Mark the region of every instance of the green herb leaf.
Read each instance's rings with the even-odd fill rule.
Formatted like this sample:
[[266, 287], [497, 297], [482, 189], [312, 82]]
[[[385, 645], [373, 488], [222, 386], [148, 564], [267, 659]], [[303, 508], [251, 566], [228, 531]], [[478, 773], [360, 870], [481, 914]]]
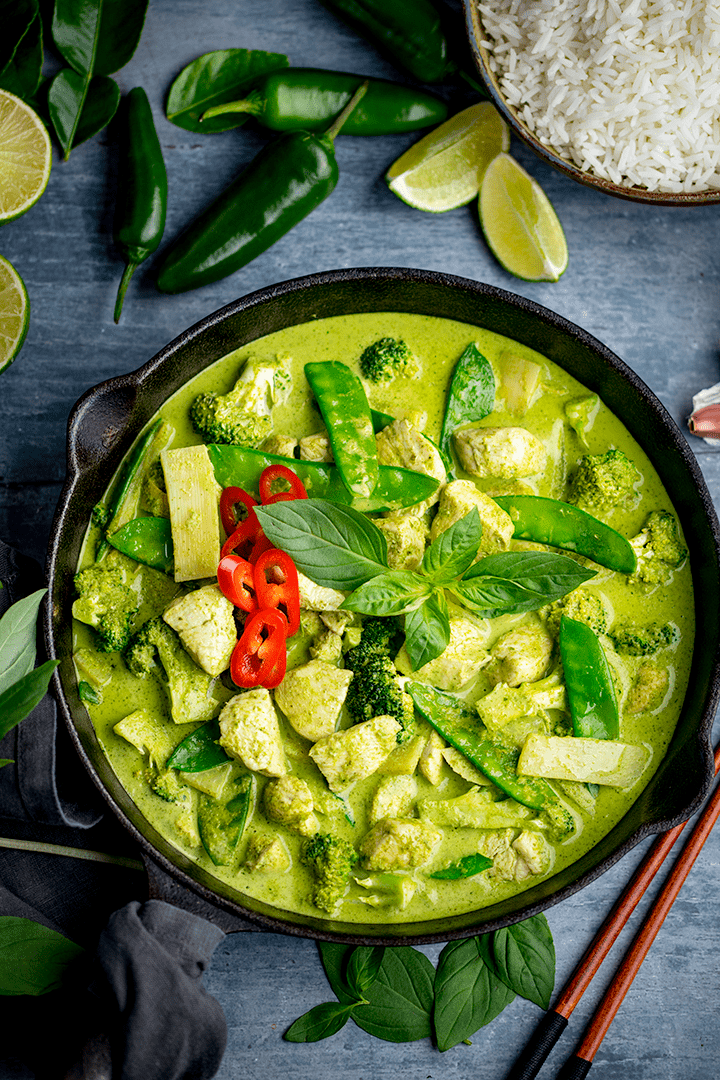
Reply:
[[316, 1042], [334, 1035], [345, 1025], [355, 1006], [353, 1004], [345, 1005], [338, 1002], [327, 1002], [314, 1007], [294, 1022], [284, 1035], [284, 1040], [292, 1042]]
[[357, 946], [351, 953], [347, 961], [346, 974], [346, 981], [349, 987], [359, 998], [364, 996], [375, 981], [379, 973], [385, 953], [384, 947], [378, 946]]
[[420, 604], [423, 598], [428, 596], [433, 587], [427, 580], [419, 575], [408, 571], [389, 571], [378, 575], [364, 583], [349, 596], [341, 606], [345, 609], [375, 616], [392, 616], [401, 614]]
[[47, 690], [52, 672], [58, 665], [59, 661], [49, 661], [30, 672], [3, 692], [0, 696], [0, 739], [26, 717], [36, 706], [41, 701]]
[[373, 1036], [392, 1042], [407, 1042], [432, 1036], [433, 987], [435, 972], [432, 964], [423, 954], [408, 946], [386, 949], [376, 980], [366, 992], [367, 1005], [358, 1005], [351, 1015], [356, 1024]]
[[318, 941], [317, 945], [325, 973], [332, 989], [339, 1001], [345, 1004], [355, 1003], [356, 999], [346, 981], [347, 966], [350, 956], [354, 949], [353, 945], [346, 945], [329, 942]]
[[0, 0], [0, 26], [2, 26], [2, 36], [0, 40], [0, 72], [4, 72], [5, 68], [11, 63], [23, 43], [38, 13], [38, 5], [37, 0]]
[[555, 951], [551, 932], [545, 916], [540, 914], [495, 932], [492, 946], [493, 954], [498, 974], [505, 984], [518, 994], [546, 1010], [549, 1006], [555, 979]]
[[102, 696], [91, 684], [86, 681], [81, 681], [78, 685], [78, 695], [82, 701], [91, 704], [99, 704], [103, 701]]
[[187, 736], [175, 747], [166, 763], [166, 768], [173, 768], [185, 772], [198, 772], [205, 771], [231, 760], [219, 743], [220, 731], [218, 717], [207, 722]]
[[174, 124], [188, 131], [207, 133], [218, 132], [241, 126], [249, 118], [249, 114], [237, 113], [223, 115], [200, 122], [200, 116], [209, 108], [241, 98], [252, 80], [267, 72], [288, 66], [288, 59], [285, 55], [255, 50], [227, 49], [204, 53], [181, 71], [170, 88], [166, 106], [166, 117]]
[[54, 41], [64, 59], [78, 74], [86, 76], [112, 74], [129, 62], [138, 44], [142, 31], [149, 0], [55, 0], [52, 30]]
[[440, 435], [439, 448], [447, 463], [451, 462], [450, 445], [452, 434], [459, 426], [480, 420], [493, 411], [495, 398], [495, 380], [492, 368], [475, 343], [471, 343], [464, 351], [455, 366], [449, 386], [446, 408]]
[[36, 654], [36, 629], [39, 606], [47, 590], [41, 589], [18, 601], [11, 606], [0, 619], [0, 694], [31, 671], [34, 667]]
[[465, 604], [485, 617], [490, 618], [503, 614], [536, 610], [563, 596], [594, 576], [595, 572], [582, 567], [577, 561], [567, 556], [541, 552], [503, 552], [487, 556], [471, 566], [461, 581], [452, 584], [451, 588]]
[[[14, 94], [24, 100], [29, 101], [36, 92], [40, 83], [43, 63], [42, 20], [35, 4], [36, 12], [22, 37], [18, 42], [12, 57], [6, 65], [2, 68], [2, 58], [0, 54], [0, 88]], [[5, 32], [7, 26], [2, 4], [0, 7], [0, 24]], [[11, 8], [20, 7], [15, 0], [11, 0]]]
[[474, 507], [467, 515], [457, 521], [433, 541], [425, 553], [422, 563], [422, 571], [437, 585], [446, 585], [463, 575], [473, 563], [482, 537], [482, 525], [477, 507]]
[[428, 875], [433, 878], [443, 880], [456, 880], [471, 877], [493, 866], [493, 860], [479, 853], [474, 853], [464, 857], [442, 869]]
[[0, 768], [7, 765], [14, 763], [12, 759], [0, 759]]
[[61, 987], [65, 975], [71, 964], [84, 954], [84, 949], [56, 932], [31, 920], [10, 916], [0, 916], [0, 995], [42, 995]]
[[67, 161], [72, 147], [94, 136], [108, 124], [116, 112], [120, 99], [120, 90], [114, 80], [100, 75], [89, 81], [70, 68], [65, 68], [54, 77], [48, 92], [48, 110], [58, 140]]
[[278, 503], [257, 509], [257, 515], [265, 533], [273, 543], [292, 557], [298, 569], [319, 585], [340, 590], [352, 591], [370, 579], [387, 572], [387, 545], [382, 532], [365, 516], [352, 508], [323, 500], [305, 499]]
[[405, 618], [405, 647], [409, 657], [412, 671], [416, 671], [442, 654], [450, 641], [450, 627], [446, 602], [442, 593], [436, 592], [417, 608], [408, 613]]
[[438, 1050], [445, 1051], [468, 1038], [480, 1028], [491, 1022], [516, 996], [497, 976], [493, 970], [485, 961], [479, 938], [472, 938], [468, 940], [447, 944], [440, 955], [435, 983], [435, 1005], [433, 1017]]

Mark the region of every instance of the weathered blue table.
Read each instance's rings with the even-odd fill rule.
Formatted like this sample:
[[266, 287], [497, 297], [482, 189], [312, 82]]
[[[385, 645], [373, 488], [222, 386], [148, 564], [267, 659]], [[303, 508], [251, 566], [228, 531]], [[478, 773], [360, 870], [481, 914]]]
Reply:
[[[716, 208], [654, 208], [616, 200], [580, 187], [544, 166], [519, 144], [511, 150], [542, 184], [565, 226], [570, 250], [570, 268], [557, 284], [529, 284], [508, 277], [484, 246], [473, 206], [440, 215], [420, 214], [396, 199], [383, 183], [383, 173], [414, 137], [340, 138], [336, 146], [341, 179], [333, 197], [263, 256], [233, 277], [188, 295], [162, 296], [154, 289], [152, 262], [135, 274], [119, 327], [111, 319], [121, 267], [111, 236], [117, 158], [113, 136], [107, 132], [73, 152], [68, 164], [55, 159], [47, 192], [29, 214], [1, 230], [0, 249], [26, 280], [32, 304], [31, 326], [21, 357], [0, 379], [0, 537], [42, 561], [63, 476], [66, 419], [75, 400], [91, 385], [138, 367], [185, 328], [240, 295], [281, 280], [332, 268], [380, 265], [434, 269], [477, 279], [529, 297], [584, 327], [614, 350], [651, 386], [684, 431], [693, 392], [718, 380], [720, 211]], [[460, 1046], [441, 1056], [428, 1042], [400, 1045], [378, 1042], [351, 1024], [331, 1040], [310, 1046], [284, 1043], [281, 1032], [306, 1009], [330, 996], [313, 942], [252, 932], [227, 937], [205, 982], [225, 1008], [231, 1035], [220, 1078], [339, 1077], [355, 1080], [386, 1077], [501, 1080], [541, 1015], [535, 1006], [518, 999], [468, 1046]], [[141, 83], [152, 104], [169, 174], [169, 240], [253, 157], [267, 137], [252, 125], [220, 135], [202, 136], [184, 132], [163, 119], [164, 94], [180, 69], [203, 51], [234, 46], [288, 53], [292, 63], [397, 78], [396, 71], [313, 0], [152, 0], [144, 33], [135, 57], [117, 77], [124, 92]], [[718, 1075], [720, 962], [717, 892], [720, 887], [720, 835], [709, 840], [593, 1065], [598, 1080], [707, 1080]], [[641, 846], [581, 894], [548, 911], [558, 956], [558, 987], [567, 976], [644, 852]], [[555, 1075], [611, 973], [612, 961], [572, 1018], [569, 1032], [541, 1074]], [[716, 499], [720, 501], [720, 450], [687, 435]], [[619, 943], [625, 945], [650, 900], [646, 898]], [[29, 1076], [20, 1066], [6, 1065], [1, 1080]]]

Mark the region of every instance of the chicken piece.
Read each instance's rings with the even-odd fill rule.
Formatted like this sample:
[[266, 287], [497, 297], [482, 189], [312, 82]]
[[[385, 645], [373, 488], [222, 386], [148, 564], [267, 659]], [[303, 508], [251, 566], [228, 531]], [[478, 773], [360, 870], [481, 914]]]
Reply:
[[401, 674], [412, 675], [414, 679], [425, 682], [444, 690], [453, 692], [458, 690], [477, 674], [491, 659], [486, 647], [490, 625], [484, 620], [480, 620], [454, 606], [449, 606], [450, 639], [448, 645], [442, 654], [413, 673], [405, 646], [398, 653], [395, 663]]
[[299, 454], [300, 460], [306, 460], [318, 462], [332, 463], [334, 459], [329, 437], [326, 432], [322, 432], [307, 436], [299, 440]]
[[385, 536], [388, 553], [388, 565], [390, 569], [414, 571], [418, 569], [424, 556], [428, 531], [427, 524], [422, 516], [400, 511], [395, 511], [382, 518], [375, 519], [375, 523]]
[[283, 825], [303, 836], [313, 836], [319, 829], [319, 822], [314, 812], [314, 802], [312, 793], [307, 783], [299, 777], [286, 775], [272, 780], [266, 785], [263, 795], [264, 810], [268, 819]]
[[413, 802], [417, 794], [417, 783], [412, 775], [384, 776], [379, 782], [371, 801], [368, 818], [370, 824], [373, 825], [384, 818], [396, 818], [409, 816]]
[[408, 818], [385, 818], [374, 825], [364, 838], [360, 846], [360, 854], [366, 867], [371, 870], [395, 871], [421, 866], [428, 862], [442, 837], [442, 832], [433, 825], [427, 822]]
[[342, 655], [342, 647], [343, 645], [342, 636], [330, 630], [324, 628], [318, 635], [310, 646], [309, 651], [311, 658], [332, 665], [337, 665]]
[[520, 827], [533, 816], [533, 811], [512, 799], [504, 799], [495, 803], [492, 792], [488, 788], [473, 787], [463, 795], [444, 800], [424, 799], [419, 802], [419, 810], [421, 818], [456, 828], [497, 829]]
[[295, 450], [298, 445], [298, 440], [290, 436], [278, 434], [271, 434], [262, 444], [260, 449], [265, 453], [290, 458], [295, 457]]
[[329, 611], [338, 611], [347, 594], [336, 590], [318, 585], [302, 573], [298, 571], [298, 583], [301, 609], [325, 613]]
[[428, 736], [421, 754], [418, 765], [419, 771], [432, 786], [436, 786], [441, 782], [444, 760], [443, 751], [447, 745], [440, 735], [433, 729]]
[[241, 761], [247, 769], [271, 777], [284, 776], [287, 771], [277, 714], [269, 691], [264, 688], [256, 688], [237, 695], [226, 704], [219, 716], [220, 732], [220, 744], [229, 755]]
[[635, 680], [628, 693], [624, 710], [630, 715], [653, 711], [661, 705], [667, 693], [669, 685], [669, 673], [667, 669], [659, 666], [650, 661], [645, 661], [639, 666]]
[[537, 437], [522, 427], [483, 427], [465, 429], [454, 433], [454, 444], [462, 468], [472, 475], [482, 478], [516, 479], [531, 476], [544, 470], [546, 465], [547, 453], [545, 446]]
[[525, 830], [510, 844], [518, 857], [515, 873], [515, 879], [520, 882], [529, 876], [544, 873], [551, 865], [553, 850], [541, 833]]
[[334, 732], [353, 673], [319, 659], [314, 659], [305, 664], [290, 670], [275, 691], [275, 701], [295, 731], [312, 742], [316, 742]]
[[397, 745], [397, 737], [402, 731], [401, 725], [391, 716], [379, 716], [355, 725], [351, 728], [333, 733], [317, 741], [308, 753], [324, 776], [331, 790], [337, 793], [342, 793], [353, 784], [375, 772]]
[[291, 862], [289, 854], [281, 838], [277, 835], [259, 834], [255, 833], [250, 839], [244, 861], [244, 869], [253, 872], [283, 872], [289, 869]]
[[218, 676], [229, 667], [231, 656], [237, 642], [237, 630], [234, 618], [234, 605], [223, 594], [217, 584], [211, 584], [189, 593], [175, 600], [163, 613], [163, 620], [178, 633], [184, 647], [199, 667], [212, 676]]
[[520, 625], [502, 636], [494, 645], [490, 654], [492, 659], [485, 672], [493, 684], [503, 683], [508, 686], [517, 687], [524, 683], [532, 683], [542, 678], [546, 672], [553, 650], [553, 638], [540, 622]]
[[519, 855], [510, 847], [517, 831], [511, 828], [505, 829], [489, 830], [482, 833], [477, 844], [478, 852], [493, 860], [493, 866], [487, 870], [487, 877], [509, 881], [514, 880]]
[[434, 540], [459, 520], [466, 516], [473, 508], [477, 508], [482, 526], [482, 535], [478, 550], [479, 555], [496, 553], [507, 549], [513, 536], [514, 526], [509, 514], [504, 510], [488, 495], [478, 489], [472, 481], [464, 480], [453, 480], [441, 490], [437, 516], [433, 521], [429, 539]]
[[[378, 461], [380, 465], [397, 466], [423, 473], [438, 480], [441, 486], [446, 480], [446, 470], [441, 456], [434, 444], [412, 425], [407, 419], [395, 421], [380, 431], [376, 436]], [[439, 499], [439, 489], [423, 504], [430, 507]]]

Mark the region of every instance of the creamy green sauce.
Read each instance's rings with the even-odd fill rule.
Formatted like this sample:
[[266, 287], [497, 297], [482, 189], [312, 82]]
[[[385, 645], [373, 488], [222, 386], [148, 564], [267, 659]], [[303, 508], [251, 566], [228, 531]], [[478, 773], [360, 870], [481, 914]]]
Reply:
[[[482, 423], [492, 426], [521, 424], [542, 439], [550, 452], [546, 474], [534, 480], [535, 493], [562, 499], [567, 477], [578, 457], [588, 452], [563, 419], [563, 403], [585, 390], [578, 382], [537, 352], [500, 336], [459, 322], [406, 314], [382, 313], [319, 320], [265, 337], [215, 363], [167, 401], [160, 414], [176, 427], [175, 446], [201, 442], [186, 419], [189, 402], [202, 390], [228, 391], [248, 356], [275, 358], [276, 354], [290, 355], [295, 384], [289, 401], [274, 413], [275, 431], [299, 437], [322, 430], [321, 418], [309, 399], [302, 366], [308, 361], [339, 360], [357, 370], [358, 356], [367, 345], [385, 335], [404, 339], [421, 362], [421, 376], [370, 389], [371, 406], [400, 418], [417, 409], [427, 413], [426, 434], [435, 439], [439, 434], [450, 370], [465, 347], [473, 340], [497, 371], [498, 358], [507, 350], [543, 365], [543, 393], [521, 419], [498, 410]], [[297, 859], [301, 838], [281, 826], [268, 826], [259, 808], [246, 829], [233, 867], [214, 867], [202, 848], [177, 828], [178, 806], [161, 800], [146, 783], [147, 759], [111, 730], [120, 719], [141, 706], [164, 718], [179, 742], [192, 728], [171, 724], [164, 687], [154, 678], [139, 680], [130, 675], [119, 655], [98, 657], [112, 677], [102, 689], [103, 703], [89, 708], [100, 742], [120, 781], [147, 820], [177, 848], [211, 874], [243, 893], [282, 909], [322, 918], [308, 899], [311, 877]], [[694, 619], [690, 571], [686, 564], [668, 584], [649, 593], [629, 584], [625, 576], [601, 569], [587, 587], [601, 589], [619, 617], [644, 624], [672, 620], [680, 630], [679, 644], [663, 653], [662, 663], [670, 668], [670, 689], [662, 707], [650, 714], [621, 717], [621, 740], [646, 746], [651, 753], [651, 763], [633, 790], [600, 789], [593, 817], [584, 814], [576, 836], [555, 847], [554, 865], [546, 877], [578, 859], [618, 822], [663, 758], [677, 721], [689, 677]], [[404, 911], [362, 904], [363, 889], [354, 885], [335, 917], [345, 921], [410, 922], [478, 909], [536, 884], [542, 878], [530, 877], [523, 884], [493, 881], [486, 872], [462, 881], [434, 881], [415, 871], [420, 886]], [[638, 533], [651, 510], [673, 508], [647, 457], [620, 422], [602, 404], [588, 436], [590, 453], [601, 453], [613, 446], [625, 451], [642, 474], [641, 498], [635, 509], [615, 511], [605, 520], [628, 538]], [[293, 861], [290, 871], [253, 874], [242, 868], [243, 852], [254, 831], [278, 830]], [[319, 817], [323, 829], [339, 833], [357, 844], [367, 829], [367, 803], [378, 781], [375, 775], [357, 785], [348, 796], [356, 819], [354, 827], [338, 812]], [[284, 724], [288, 768], [316, 788], [325, 782], [308, 755], [309, 744]], [[474, 850], [471, 829], [446, 829], [442, 847], [432, 862], [436, 868]], [[418, 774], [418, 797], [450, 798], [468, 791], [470, 785], [446, 767], [441, 785], [434, 788]], [[75, 623], [75, 648], [92, 647], [93, 633], [87, 626]], [[623, 657], [625, 686], [630, 685], [639, 660]], [[518, 616], [496, 619], [495, 638], [518, 620]], [[308, 658], [301, 647], [292, 654], [292, 664]], [[492, 488], [492, 483], [479, 481], [479, 487]]]

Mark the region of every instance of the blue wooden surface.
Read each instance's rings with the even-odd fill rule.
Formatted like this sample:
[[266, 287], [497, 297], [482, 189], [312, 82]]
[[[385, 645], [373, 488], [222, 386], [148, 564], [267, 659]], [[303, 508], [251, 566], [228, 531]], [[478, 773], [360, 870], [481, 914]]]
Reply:
[[[111, 233], [117, 159], [112, 130], [74, 151], [68, 164], [55, 159], [47, 192], [32, 211], [0, 232], [0, 253], [13, 262], [27, 283], [33, 311], [28, 338], [18, 362], [0, 377], [0, 537], [42, 560], [63, 474], [66, 418], [75, 400], [90, 386], [141, 365], [182, 330], [239, 295], [288, 278], [339, 267], [382, 265], [434, 269], [481, 280], [532, 298], [580, 325], [617, 352], [649, 384], [684, 430], [694, 391], [718, 381], [720, 213], [716, 207], [682, 209], [644, 206], [617, 200], [574, 184], [540, 163], [518, 143], [511, 150], [542, 184], [564, 223], [570, 251], [570, 266], [559, 284], [531, 284], [512, 279], [498, 266], [483, 243], [473, 206], [440, 215], [420, 214], [397, 200], [385, 187], [382, 173], [415, 137], [339, 139], [336, 150], [342, 177], [333, 196], [290, 234], [239, 274], [194, 293], [164, 297], [154, 289], [152, 260], [136, 273], [119, 327], [111, 319], [122, 264], [113, 249]], [[387, 1076], [501, 1080], [540, 1016], [537, 1008], [519, 999], [468, 1045], [440, 1055], [429, 1043], [397, 1045], [378, 1042], [350, 1024], [331, 1040], [310, 1046], [286, 1044], [281, 1033], [302, 1011], [330, 997], [313, 942], [269, 935], [240, 933], [221, 943], [206, 984], [224, 1006], [230, 1029], [228, 1050], [219, 1075], [224, 1080], [291, 1075], [299, 1080], [336, 1076], [356, 1080]], [[149, 93], [169, 174], [169, 240], [251, 159], [267, 138], [256, 126], [209, 137], [184, 132], [163, 119], [164, 96], [182, 66], [206, 50], [236, 46], [288, 53], [292, 63], [394, 78], [403, 77], [314, 0], [153, 0], [137, 55], [117, 77], [124, 92], [140, 83]], [[717, 897], [720, 880], [720, 837], [709, 840], [596, 1059], [592, 1075], [601, 1080], [704, 1080], [717, 1075], [720, 934]], [[571, 970], [641, 856], [640, 847], [593, 885], [548, 912], [558, 954], [558, 987]], [[540, 1075], [553, 1077], [609, 978], [612, 961], [575, 1012], [567, 1036]], [[720, 499], [720, 456], [716, 449], [688, 435], [717, 503]], [[648, 902], [647, 897], [620, 941], [626, 944]], [[26, 1075], [7, 1066], [3, 1080]]]

